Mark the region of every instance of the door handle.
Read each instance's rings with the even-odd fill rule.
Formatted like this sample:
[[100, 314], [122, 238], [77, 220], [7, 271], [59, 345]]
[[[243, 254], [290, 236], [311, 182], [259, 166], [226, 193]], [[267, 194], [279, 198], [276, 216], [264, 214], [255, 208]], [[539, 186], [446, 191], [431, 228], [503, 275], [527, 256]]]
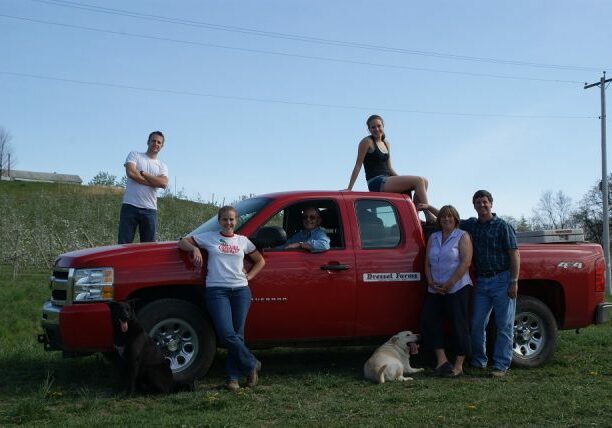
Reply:
[[333, 271], [338, 271], [347, 270], [351, 267], [350, 266], [345, 264], [329, 264], [320, 266], [321, 271], [322, 270]]

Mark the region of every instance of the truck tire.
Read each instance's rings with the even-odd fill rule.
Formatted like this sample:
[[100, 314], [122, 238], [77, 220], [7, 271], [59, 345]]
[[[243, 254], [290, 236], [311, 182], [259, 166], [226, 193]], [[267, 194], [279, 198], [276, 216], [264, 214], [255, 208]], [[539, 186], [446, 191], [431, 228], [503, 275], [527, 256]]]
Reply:
[[154, 301], [144, 306], [138, 313], [138, 318], [143, 327], [159, 348], [164, 356], [169, 360], [175, 381], [179, 383], [190, 383], [199, 375], [205, 374], [212, 364], [216, 351], [216, 336], [209, 318], [196, 306], [183, 300], [167, 298]]
[[537, 367], [547, 362], [553, 355], [557, 345], [558, 333], [556, 321], [550, 309], [541, 301], [535, 298], [528, 296], [518, 296], [514, 329], [513, 354], [512, 362], [515, 366], [528, 368]]

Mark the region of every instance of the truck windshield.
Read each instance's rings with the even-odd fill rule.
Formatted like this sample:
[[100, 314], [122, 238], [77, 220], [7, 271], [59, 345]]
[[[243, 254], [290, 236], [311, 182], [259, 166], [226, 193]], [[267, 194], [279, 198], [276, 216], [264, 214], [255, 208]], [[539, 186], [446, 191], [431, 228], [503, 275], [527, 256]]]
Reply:
[[[237, 225], [234, 232], [238, 232], [244, 224], [256, 214], [272, 200], [269, 198], [257, 197], [243, 200], [235, 204], [234, 207], [237, 212]], [[193, 235], [205, 232], [221, 230], [218, 221], [216, 214], [189, 234], [189, 235]]]

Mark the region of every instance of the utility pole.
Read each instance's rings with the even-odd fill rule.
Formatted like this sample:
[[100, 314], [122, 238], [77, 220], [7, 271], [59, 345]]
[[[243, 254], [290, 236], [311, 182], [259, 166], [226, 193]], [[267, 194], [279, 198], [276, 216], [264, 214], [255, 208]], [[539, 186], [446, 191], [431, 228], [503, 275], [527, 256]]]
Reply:
[[607, 83], [612, 81], [612, 79], [606, 79], [605, 70], [599, 82], [590, 84], [585, 84], [584, 89], [600, 86], [601, 110], [600, 118], [601, 122], [601, 141], [602, 163], [602, 186], [601, 186], [603, 206], [603, 248], [605, 259], [605, 274], [606, 294], [612, 295], [612, 290], [610, 274], [611, 273], [610, 264], [610, 241], [609, 218], [609, 187], [607, 169], [606, 133], [605, 87]]

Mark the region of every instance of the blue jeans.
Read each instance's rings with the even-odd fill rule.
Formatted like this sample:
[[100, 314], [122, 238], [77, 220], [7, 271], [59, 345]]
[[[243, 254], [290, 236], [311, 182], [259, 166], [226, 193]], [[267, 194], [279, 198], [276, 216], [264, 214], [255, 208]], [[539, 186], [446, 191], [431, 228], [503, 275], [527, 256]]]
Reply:
[[241, 374], [246, 375], [255, 369], [257, 362], [256, 358], [247, 348], [244, 341], [244, 327], [251, 300], [251, 292], [248, 286], [235, 288], [223, 287], [210, 287], [205, 288], [206, 306], [221, 344], [227, 348], [228, 354], [226, 367], [227, 373], [227, 380], [237, 380]]
[[139, 208], [129, 204], [122, 204], [120, 214], [118, 240], [119, 244], [131, 243], [133, 242], [136, 229], [138, 226], [140, 238], [140, 242], [155, 242], [156, 238], [156, 221], [157, 211], [153, 209]]
[[516, 305], [516, 299], [511, 299], [507, 293], [510, 280], [510, 274], [508, 270], [489, 278], [477, 277], [474, 293], [471, 328], [472, 350], [471, 365], [477, 367], [487, 367], [486, 344], [486, 329], [492, 309], [494, 313], [496, 332], [493, 354], [493, 369], [505, 371], [510, 367], [513, 349], [513, 333]]

